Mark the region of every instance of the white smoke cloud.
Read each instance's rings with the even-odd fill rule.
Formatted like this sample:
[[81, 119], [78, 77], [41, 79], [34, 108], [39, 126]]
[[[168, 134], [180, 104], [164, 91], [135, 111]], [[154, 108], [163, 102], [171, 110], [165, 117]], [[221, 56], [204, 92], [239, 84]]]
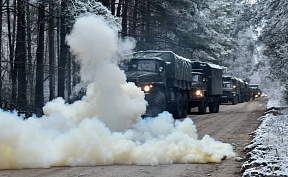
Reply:
[[147, 165], [153, 165], [179, 163], [193, 163], [220, 162], [225, 154], [228, 158], [235, 156], [231, 145], [215, 141], [215, 140], [207, 135], [201, 140], [197, 140], [196, 128], [191, 119], [186, 119], [182, 122], [178, 121], [174, 124], [174, 120], [171, 114], [165, 112], [161, 114], [156, 118], [139, 119], [132, 129], [122, 132], [111, 132], [98, 118], [84, 119], [78, 124], [71, 120], [68, 120], [56, 113], [52, 114], [48, 117], [44, 116], [40, 118], [30, 118], [25, 121], [16, 114], [0, 111], [0, 153], [0, 169], [17, 168], [47, 168], [53, 166], [64, 166], [95, 165], [124, 164]]
[[77, 122], [79, 122], [83, 119], [88, 117], [91, 118], [95, 116], [105, 123], [111, 130], [117, 131], [121, 131], [131, 127], [131, 123], [133, 122], [145, 112], [146, 106], [146, 102], [144, 99], [144, 93], [132, 83], [126, 83], [126, 78], [124, 73], [112, 60], [117, 54], [129, 51], [131, 51], [135, 45], [134, 40], [128, 38], [124, 40], [119, 39], [116, 31], [107, 24], [103, 18], [90, 15], [77, 20], [71, 33], [67, 38], [67, 42], [72, 52], [77, 55], [77, 59], [81, 64], [81, 77], [84, 82], [92, 82], [88, 86], [86, 96], [81, 100], [71, 105], [63, 103], [65, 101], [59, 98], [47, 104], [43, 109], [45, 114], [48, 115], [53, 112], [57, 112], [67, 118], [71, 118]]
[[[124, 73], [111, 61], [117, 54], [121, 53], [118, 46], [127, 44], [128, 39], [124, 42], [118, 39], [116, 34], [100, 17], [90, 16], [78, 19], [71, 34], [67, 39], [72, 51], [76, 53], [83, 69], [81, 73], [85, 81], [90, 81], [86, 95], [83, 99], [68, 105], [62, 98], [58, 98], [46, 104], [43, 108], [45, 115], [40, 118], [34, 117], [24, 120], [15, 113], [5, 112], [0, 109], [0, 169], [19, 168], [47, 168], [53, 166], [76, 166], [120, 164], [153, 165], [179, 163], [193, 163], [220, 162], [224, 155], [230, 158], [235, 156], [231, 145], [216, 141], [207, 135], [201, 140], [197, 139], [197, 130], [192, 120], [188, 118], [182, 121], [175, 122], [171, 114], [165, 112], [154, 118], [138, 118], [145, 111], [146, 103], [144, 99], [144, 93], [132, 83], [126, 83]], [[134, 45], [129, 42], [130, 47], [120, 48], [127, 50]]]

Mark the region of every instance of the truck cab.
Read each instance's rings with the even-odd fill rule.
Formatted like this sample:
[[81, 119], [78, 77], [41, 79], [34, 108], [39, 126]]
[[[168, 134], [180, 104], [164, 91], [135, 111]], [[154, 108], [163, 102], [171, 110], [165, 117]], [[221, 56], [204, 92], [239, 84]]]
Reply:
[[154, 57], [150, 57], [152, 58], [135, 58], [131, 59], [128, 65], [128, 67], [126, 71], [127, 81], [129, 82], [133, 82], [139, 87], [146, 93], [149, 94], [149, 93], [153, 93], [155, 90], [152, 85], [162, 84], [166, 82], [165, 77], [165, 62], [160, 58]]
[[256, 100], [254, 99], [261, 97], [261, 90], [259, 88], [258, 84], [250, 84], [249, 87], [251, 94], [252, 100]]
[[237, 104], [239, 99], [240, 90], [239, 81], [236, 77], [232, 76], [223, 76], [223, 95], [221, 97], [221, 103], [225, 103], [232, 102], [233, 105]]

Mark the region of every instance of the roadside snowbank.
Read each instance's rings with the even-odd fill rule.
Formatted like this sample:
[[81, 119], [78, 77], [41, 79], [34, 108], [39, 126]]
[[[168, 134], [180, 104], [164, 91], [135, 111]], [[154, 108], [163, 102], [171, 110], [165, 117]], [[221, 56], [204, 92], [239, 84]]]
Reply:
[[258, 119], [262, 122], [258, 129], [251, 133], [253, 135], [253, 139], [250, 145], [246, 146], [244, 150], [251, 150], [248, 154], [249, 159], [242, 166], [243, 176], [288, 176], [288, 115], [288, 111], [287, 106], [285, 110], [283, 103], [276, 99], [271, 99], [271, 102], [269, 99], [267, 106], [269, 110], [266, 114]]

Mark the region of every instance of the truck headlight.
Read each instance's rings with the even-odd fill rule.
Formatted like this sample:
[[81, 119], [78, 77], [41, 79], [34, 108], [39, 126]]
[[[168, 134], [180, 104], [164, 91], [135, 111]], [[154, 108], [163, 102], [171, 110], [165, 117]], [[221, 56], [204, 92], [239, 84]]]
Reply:
[[201, 90], [197, 90], [196, 93], [197, 96], [203, 96], [203, 92], [202, 94]]
[[236, 88], [238, 86], [234, 85], [233, 84], [233, 88]]
[[146, 86], [145, 85], [143, 89], [145, 92], [149, 92], [153, 86], [154, 85], [147, 85]]

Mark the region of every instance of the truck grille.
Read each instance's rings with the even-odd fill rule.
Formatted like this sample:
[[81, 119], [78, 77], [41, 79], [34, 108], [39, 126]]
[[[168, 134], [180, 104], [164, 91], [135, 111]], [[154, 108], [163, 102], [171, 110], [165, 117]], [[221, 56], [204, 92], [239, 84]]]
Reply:
[[134, 82], [136, 86], [137, 84], [138, 79], [136, 78], [132, 78], [130, 77], [129, 79], [128, 77], [126, 81], [129, 82]]

